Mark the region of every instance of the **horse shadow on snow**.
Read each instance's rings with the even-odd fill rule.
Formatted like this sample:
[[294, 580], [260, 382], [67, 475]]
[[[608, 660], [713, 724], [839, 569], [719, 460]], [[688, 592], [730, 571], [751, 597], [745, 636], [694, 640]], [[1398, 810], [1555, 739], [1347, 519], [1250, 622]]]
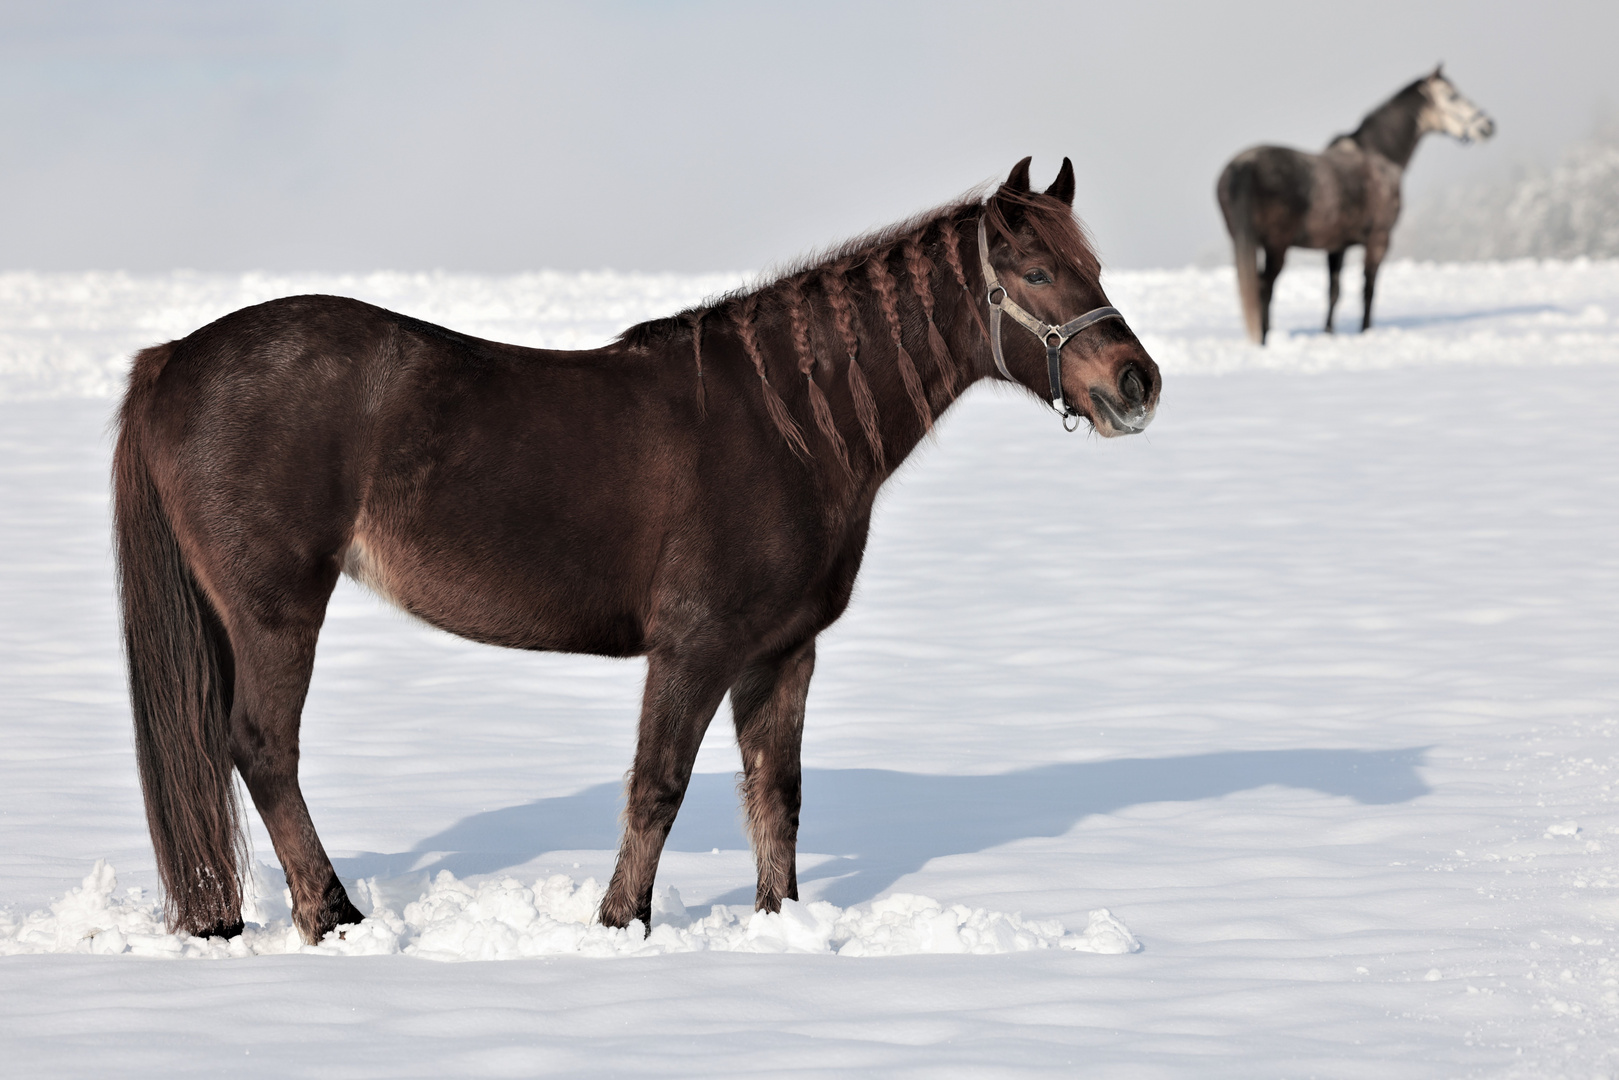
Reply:
[[[832, 878], [818, 895], [842, 907], [872, 899], [899, 879], [937, 857], [971, 853], [1022, 839], [1062, 836], [1084, 818], [1146, 803], [1202, 800], [1273, 785], [1305, 789], [1376, 805], [1407, 802], [1431, 791], [1418, 773], [1427, 747], [1377, 751], [1314, 749], [1215, 753], [1182, 757], [1054, 764], [993, 775], [927, 775], [879, 769], [805, 769], [799, 851], [839, 856], [801, 872], [801, 883]], [[615, 850], [623, 791], [620, 783], [603, 783], [572, 794], [475, 814], [397, 854], [367, 853], [336, 861], [341, 877], [395, 876], [446, 869], [461, 877], [499, 872], [553, 851]], [[695, 774], [665, 850], [702, 852], [746, 848], [733, 774]], [[752, 882], [715, 902], [752, 902]]]

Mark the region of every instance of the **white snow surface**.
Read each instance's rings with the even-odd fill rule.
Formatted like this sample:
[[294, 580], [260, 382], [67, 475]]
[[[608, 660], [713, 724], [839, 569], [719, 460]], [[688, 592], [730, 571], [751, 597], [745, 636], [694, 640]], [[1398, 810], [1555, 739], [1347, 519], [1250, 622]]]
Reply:
[[[828, 903], [784, 901], [778, 914], [716, 904], [705, 917], [693, 918], [672, 887], [655, 896], [652, 928], [635, 921], [628, 928], [609, 928], [593, 920], [607, 889], [591, 878], [579, 885], [566, 875], [552, 875], [529, 888], [510, 876], [470, 884], [441, 869], [421, 895], [398, 914], [381, 902], [376, 879], [360, 880], [357, 890], [372, 910], [360, 924], [332, 931], [318, 945], [305, 944], [289, 920], [290, 893], [283, 886], [280, 899], [259, 887], [243, 914], [248, 928], [232, 940], [167, 933], [158, 903], [143, 901], [139, 887], [116, 899], [116, 872], [102, 859], [80, 885], [46, 910], [0, 924], [0, 956], [30, 953], [67, 953], [212, 959], [296, 953], [356, 956], [403, 953], [439, 961], [504, 960], [551, 955], [648, 956], [674, 952], [829, 953], [851, 956], [886, 956], [922, 953], [1003, 953], [1055, 947], [1095, 953], [1127, 953], [1141, 946], [1106, 909], [1091, 912], [1085, 932], [1066, 935], [1057, 921], [1026, 922], [1019, 916], [968, 908], [901, 893], [846, 910]], [[260, 864], [254, 876], [256, 885], [273, 873]]]
[[711, 730], [661, 868], [651, 936], [595, 926], [589, 919], [613, 860], [622, 774], [631, 759], [641, 663], [496, 651], [423, 628], [345, 583], [333, 599], [304, 721], [302, 779], [317, 825], [366, 922], [312, 948], [289, 931], [283, 880], [255, 816], [252, 924], [238, 940], [183, 939], [163, 932], [128, 731], [106, 520], [109, 416], [129, 353], [259, 299], [299, 292], [344, 292], [487, 337], [577, 347], [740, 282], [740, 275], [244, 275], [0, 274], [0, 1057], [13, 1075], [596, 1076], [1619, 1076], [1619, 423], [1619, 262], [1466, 264], [1391, 263], [1380, 278], [1379, 326], [1368, 334], [1320, 335], [1323, 275], [1307, 266], [1283, 274], [1271, 347], [1242, 341], [1230, 271], [1115, 272], [1105, 284], [1166, 373], [1160, 416], [1145, 436], [1113, 441], [1067, 436], [1034, 400], [983, 386], [963, 400], [883, 494], [855, 605], [822, 640], [806, 735], [799, 902], [775, 916], [752, 912], [752, 862], [736, 818], [735, 752], [723, 714]]

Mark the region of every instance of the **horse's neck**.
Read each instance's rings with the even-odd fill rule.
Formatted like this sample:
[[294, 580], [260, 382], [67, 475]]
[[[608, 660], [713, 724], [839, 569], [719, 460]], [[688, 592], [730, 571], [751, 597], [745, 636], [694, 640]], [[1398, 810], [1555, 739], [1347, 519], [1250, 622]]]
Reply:
[[994, 369], [987, 328], [989, 309], [986, 299], [987, 285], [981, 268], [982, 258], [978, 249], [976, 219], [960, 223], [948, 223], [943, 227], [954, 229], [967, 283], [964, 289], [942, 256], [936, 279], [945, 282], [936, 292], [935, 318], [961, 373], [958, 395], [979, 380], [989, 378]]
[[1420, 102], [1409, 100], [1409, 95], [1401, 93], [1365, 117], [1352, 138], [1363, 147], [1380, 154], [1404, 170], [1411, 159], [1422, 134], [1418, 122]]
[[[936, 421], [982, 374], [989, 348], [984, 333], [966, 306], [973, 301], [959, 283], [942, 251], [930, 244], [927, 252], [934, 267], [932, 278], [933, 320], [946, 346], [952, 371], [947, 375], [935, 360], [928, 337], [915, 335], [910, 328], [927, 325], [920, 302], [906, 282], [900, 282], [898, 307], [905, 330], [905, 347], [919, 375], [931, 415]], [[876, 296], [863, 289], [857, 304], [864, 332], [858, 357], [877, 404], [887, 467], [877, 483], [895, 471], [926, 435], [898, 367], [898, 359], [887, 318]], [[977, 258], [975, 238], [958, 224], [946, 221], [940, 227], [957, 229], [958, 248], [970, 287], [982, 291], [974, 265]]]

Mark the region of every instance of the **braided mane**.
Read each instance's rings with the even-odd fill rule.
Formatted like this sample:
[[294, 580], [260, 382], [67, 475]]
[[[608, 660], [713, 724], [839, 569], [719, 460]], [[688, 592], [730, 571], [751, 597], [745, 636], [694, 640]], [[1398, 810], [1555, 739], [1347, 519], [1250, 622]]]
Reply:
[[[764, 410], [797, 457], [812, 458], [811, 441], [782, 396], [792, 380], [803, 379], [809, 420], [844, 474], [854, 475], [849, 449], [827, 394], [841, 369], [859, 429], [875, 467], [885, 470], [885, 457], [877, 404], [863, 368], [874, 362], [893, 363], [924, 432], [932, 427], [933, 415], [916, 357], [923, 356], [951, 398], [970, 377], [970, 367], [953, 357], [933, 317], [947, 288], [949, 308], [962, 301], [987, 342], [987, 329], [960, 250], [960, 235], [981, 215], [989, 231], [1022, 252], [1037, 244], [1081, 276], [1096, 281], [1101, 267], [1087, 235], [1065, 204], [1047, 196], [1001, 187], [987, 199], [977, 190], [959, 200], [788, 264], [767, 279], [682, 312], [627, 328], [617, 340], [634, 349], [689, 339], [695, 369], [699, 410], [704, 409], [703, 346], [717, 334], [733, 333], [760, 380]], [[768, 350], [759, 333], [764, 321], [781, 328], [789, 348]], [[863, 302], [881, 314], [881, 332], [861, 320]], [[918, 325], [924, 336], [906, 345], [907, 326], [914, 337]]]

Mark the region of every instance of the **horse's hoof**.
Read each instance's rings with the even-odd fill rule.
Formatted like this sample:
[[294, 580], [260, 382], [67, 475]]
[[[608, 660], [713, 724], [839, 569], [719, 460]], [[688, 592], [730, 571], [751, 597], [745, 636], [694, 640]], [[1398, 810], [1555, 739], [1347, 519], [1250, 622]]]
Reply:
[[309, 919], [300, 912], [294, 911], [294, 920], [306, 942], [317, 946], [327, 935], [340, 927], [356, 925], [362, 922], [364, 917], [352, 903], [342, 885], [334, 879], [327, 889], [318, 908]]
[[598, 918], [602, 925], [615, 928], [626, 929], [631, 922], [640, 921], [644, 929], [643, 937], [650, 935], [651, 915], [650, 901], [641, 905], [633, 905], [614, 901], [610, 895], [603, 900], [598, 913]]

